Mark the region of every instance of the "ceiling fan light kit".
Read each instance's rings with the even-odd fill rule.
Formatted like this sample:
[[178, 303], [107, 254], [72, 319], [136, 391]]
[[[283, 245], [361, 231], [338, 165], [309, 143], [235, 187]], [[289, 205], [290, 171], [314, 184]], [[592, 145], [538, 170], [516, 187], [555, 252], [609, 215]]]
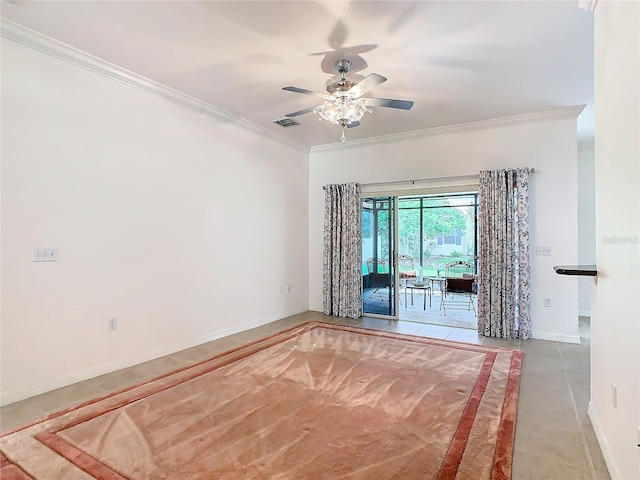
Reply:
[[369, 107], [369, 100], [372, 105], [405, 110], [409, 110], [413, 105], [412, 101], [373, 98], [360, 98], [368, 91], [387, 80], [385, 77], [374, 73], [370, 74], [361, 81], [357, 83], [347, 80], [346, 75], [352, 63], [348, 60], [338, 60], [335, 65], [337, 70], [341, 75], [341, 79], [326, 86], [329, 95], [296, 87], [283, 87], [283, 90], [324, 98], [323, 104], [284, 115], [289, 118], [311, 112], [319, 114], [319, 121], [325, 120], [342, 127], [341, 142], [346, 141], [345, 128], [351, 128], [360, 125], [360, 121], [365, 114], [374, 112]]
[[359, 125], [359, 121], [363, 117], [365, 113], [372, 113], [373, 111], [369, 109], [363, 99], [353, 98], [346, 96], [338, 96], [334, 102], [326, 101], [318, 107], [314, 108], [313, 113], [319, 114], [319, 121], [325, 120], [338, 125], [342, 126], [343, 130], [341, 140], [343, 143], [346, 139], [344, 131], [344, 127], [350, 127]]

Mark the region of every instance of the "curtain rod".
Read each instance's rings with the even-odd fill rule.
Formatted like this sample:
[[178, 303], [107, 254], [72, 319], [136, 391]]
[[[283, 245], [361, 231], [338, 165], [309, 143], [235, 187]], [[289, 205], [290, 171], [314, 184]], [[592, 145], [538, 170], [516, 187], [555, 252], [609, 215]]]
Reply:
[[408, 184], [412, 184], [426, 182], [438, 181], [453, 180], [460, 179], [458, 180], [469, 179], [475, 179], [479, 178], [479, 174], [475, 174], [471, 175], [447, 176], [408, 180], [388, 181], [384, 182], [364, 183], [360, 186], [383, 186], [387, 185]]
[[[417, 183], [439, 181], [456, 180], [475, 179], [479, 179], [480, 174], [470, 174], [466, 175], [448, 176], [425, 178], [419, 179], [405, 180], [391, 181], [381, 182], [367, 183], [359, 184], [362, 186], [384, 186], [388, 185], [409, 184], [413, 184]], [[530, 174], [535, 172], [535, 168], [528, 168]], [[323, 189], [326, 189], [326, 186], [323, 186]]]
[[[438, 181], [457, 180], [474, 179], [478, 179], [480, 175], [478, 174], [470, 174], [466, 175], [448, 176], [425, 178], [408, 180], [390, 181], [383, 182], [365, 183], [361, 184], [361, 186], [383, 186], [387, 185], [408, 184], [413, 184], [418, 183]], [[530, 168], [529, 170], [530, 174], [535, 172], [535, 168]]]

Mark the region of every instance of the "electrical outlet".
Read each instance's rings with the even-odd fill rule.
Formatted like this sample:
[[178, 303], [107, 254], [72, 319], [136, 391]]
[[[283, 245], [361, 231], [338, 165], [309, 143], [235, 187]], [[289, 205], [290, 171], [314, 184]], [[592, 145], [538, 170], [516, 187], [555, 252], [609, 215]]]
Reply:
[[611, 399], [612, 405], [614, 409], [617, 409], [617, 387], [616, 385], [612, 383], [611, 386]]
[[286, 286], [282, 285], [280, 287], [280, 294], [284, 294], [285, 292], [285, 287]]
[[545, 297], [544, 300], [544, 307], [551, 307], [551, 299]]
[[58, 260], [58, 249], [54, 247], [48, 248], [34, 248], [32, 252], [32, 262], [53, 262]]
[[541, 256], [551, 256], [551, 247], [545, 246], [537, 246], [536, 249], [536, 255]]
[[108, 319], [108, 330], [111, 331], [116, 330], [118, 325], [118, 321], [116, 317], [115, 317]]

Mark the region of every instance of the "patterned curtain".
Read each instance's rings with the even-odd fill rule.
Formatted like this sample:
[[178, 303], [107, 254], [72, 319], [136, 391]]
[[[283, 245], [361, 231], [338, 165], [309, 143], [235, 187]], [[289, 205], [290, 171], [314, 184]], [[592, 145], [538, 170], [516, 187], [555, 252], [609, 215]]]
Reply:
[[478, 220], [479, 224], [478, 272], [479, 276], [478, 303], [478, 332], [486, 336], [516, 339], [528, 339], [531, 335], [530, 300], [529, 225], [529, 205], [528, 201], [529, 179], [529, 168], [513, 170], [481, 171], [480, 175]]
[[331, 315], [354, 318], [359, 318], [362, 314], [361, 236], [361, 221], [360, 186], [355, 183], [325, 186], [324, 242], [323, 263], [323, 310], [326, 315]]

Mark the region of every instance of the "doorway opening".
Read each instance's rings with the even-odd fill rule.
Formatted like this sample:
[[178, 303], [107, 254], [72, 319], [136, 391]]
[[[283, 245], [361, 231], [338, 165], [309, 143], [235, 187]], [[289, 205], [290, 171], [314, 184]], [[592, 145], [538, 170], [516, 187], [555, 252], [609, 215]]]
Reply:
[[397, 301], [397, 292], [395, 276], [395, 265], [396, 223], [397, 197], [362, 198], [362, 245], [363, 313], [367, 315], [382, 316], [393, 319], [397, 319], [396, 305]]
[[478, 231], [477, 226], [478, 196], [476, 191], [471, 193], [412, 196], [398, 197], [398, 255], [399, 299], [398, 318], [403, 320], [473, 329], [477, 329], [477, 255]]
[[365, 315], [474, 329], [477, 328], [477, 222], [478, 200], [477, 192], [460, 194], [449, 194], [375, 197], [362, 199], [362, 269], [363, 311]]

